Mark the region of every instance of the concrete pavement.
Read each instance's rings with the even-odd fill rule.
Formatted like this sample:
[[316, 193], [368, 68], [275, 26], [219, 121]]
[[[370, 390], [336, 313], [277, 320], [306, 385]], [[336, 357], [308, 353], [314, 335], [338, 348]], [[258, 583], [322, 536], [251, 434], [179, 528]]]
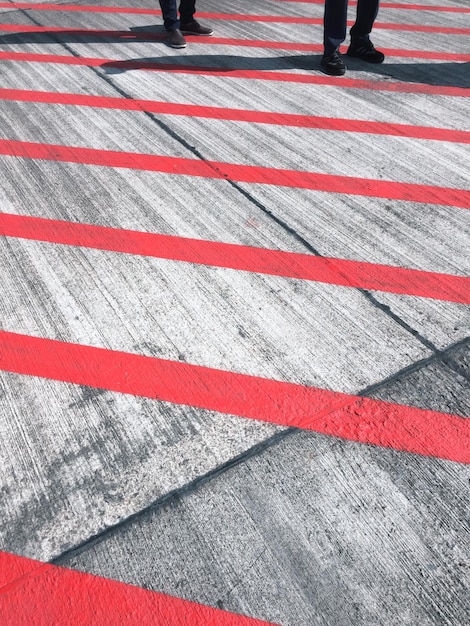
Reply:
[[[463, 2], [383, 3], [372, 39], [388, 56], [382, 67], [349, 60], [347, 76], [336, 79], [319, 73], [322, 3], [261, 0], [257, 3], [198, 0], [198, 16], [216, 30], [213, 38], [189, 38], [186, 50], [166, 48], [157, 6], [144, 0], [131, 4], [123, 3], [0, 3], [0, 257], [0, 406], [1, 546], [6, 573], [14, 554], [74, 570], [57, 579], [56, 613], [50, 611], [51, 591], [30, 561], [17, 561], [1, 582], [0, 615], [5, 623], [223, 623], [231, 613], [284, 625], [468, 624], [470, 547], [468, 510], [469, 464], [469, 186], [470, 4]], [[121, 613], [101, 611], [128, 593], [118, 586], [110, 597], [98, 581], [88, 615], [73, 612], [84, 602], [72, 594], [81, 571], [219, 609], [177, 622], [194, 605], [169, 605], [168, 614], [135, 592]], [[27, 603], [39, 609], [21, 614]]]

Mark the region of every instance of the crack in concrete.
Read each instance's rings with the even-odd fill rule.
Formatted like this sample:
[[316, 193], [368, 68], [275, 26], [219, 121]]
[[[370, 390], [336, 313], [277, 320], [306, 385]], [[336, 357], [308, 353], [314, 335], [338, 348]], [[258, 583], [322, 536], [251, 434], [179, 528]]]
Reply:
[[[123, 529], [127, 528], [137, 520], [151, 514], [158, 509], [174, 501], [198, 491], [202, 486], [224, 474], [231, 469], [238, 466], [255, 457], [259, 456], [288, 438], [299, 432], [301, 429], [290, 427], [275, 434], [203, 475], [196, 478], [183, 486], [170, 491], [145, 507], [135, 512], [119, 522], [84, 540], [75, 546], [50, 559], [49, 563], [59, 565], [80, 554], [90, 549], [95, 545]], [[358, 396], [369, 396], [374, 392], [385, 388], [403, 377], [420, 370], [432, 364], [443, 360], [447, 354], [457, 349], [470, 345], [470, 336], [439, 352], [406, 367], [389, 377], [358, 392]], [[336, 404], [334, 410], [339, 409]]]
[[[309, 252], [314, 255], [320, 257], [324, 256], [309, 242], [284, 220], [277, 216], [267, 207], [239, 184], [225, 175], [223, 179], [233, 188], [289, 234]], [[374, 306], [409, 333], [426, 348], [437, 354], [440, 350], [430, 341], [413, 328], [398, 315], [392, 311], [390, 307], [381, 303], [370, 291], [364, 289], [351, 287], [358, 291]], [[203, 155], [196, 147], [191, 145], [187, 140], [172, 129], [168, 124], [157, 118], [155, 114], [147, 111], [141, 111], [144, 115], [197, 158], [207, 164], [215, 171], [220, 174], [219, 169], [213, 166], [212, 162]], [[121, 96], [128, 100], [135, 100], [132, 96], [115, 84], [113, 80], [99, 71], [99, 68], [90, 67], [89, 69], [99, 78], [104, 81]], [[44, 33], [77, 59], [82, 57], [76, 52], [55, 33]], [[23, 9], [19, 10], [38, 27], [44, 26]]]
[[[206, 483], [215, 479], [229, 470], [268, 450], [299, 431], [299, 429], [290, 427], [253, 446], [244, 452], [183, 486], [171, 491], [117, 523], [92, 536], [49, 560], [50, 564], [60, 565], [72, 557], [90, 549], [94, 546], [120, 530], [129, 526], [135, 521], [176, 499], [196, 491]], [[440, 350], [432, 343], [391, 310], [389, 306], [383, 304], [368, 290], [356, 288], [374, 307], [379, 309], [433, 353], [430, 357], [417, 361], [387, 378], [358, 392], [359, 396], [367, 396], [392, 384], [401, 378], [439, 361], [469, 381], [470, 375], [449, 356], [452, 351], [470, 344], [470, 336], [444, 349]], [[317, 249], [286, 222], [276, 215], [266, 206], [233, 180], [225, 176], [223, 179], [255, 206], [301, 244], [312, 254], [319, 257], [323, 256]], [[212, 166], [211, 162], [197, 149], [165, 123], [150, 112], [142, 111], [150, 120], [199, 159]], [[125, 99], [133, 100], [132, 96], [115, 84], [109, 77], [104, 75], [98, 69], [90, 67], [90, 70]], [[58, 37], [51, 32], [49, 37], [77, 59], [81, 56]], [[38, 27], [43, 25], [37, 21], [24, 8], [19, 10]]]

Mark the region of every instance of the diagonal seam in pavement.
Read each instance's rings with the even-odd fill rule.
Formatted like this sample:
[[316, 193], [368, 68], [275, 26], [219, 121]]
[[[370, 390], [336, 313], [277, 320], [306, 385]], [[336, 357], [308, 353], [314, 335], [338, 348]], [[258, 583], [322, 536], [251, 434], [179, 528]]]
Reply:
[[[130, 526], [137, 520], [149, 514], [175, 500], [179, 499], [197, 491], [209, 482], [213, 481], [233, 468], [245, 463], [253, 458], [260, 456], [268, 450], [276, 446], [301, 430], [295, 427], [290, 427], [271, 436], [215, 468], [180, 487], [172, 490], [119, 522], [84, 540], [50, 559], [48, 563], [55, 565], [59, 565], [89, 549], [119, 531]], [[405, 376], [419, 371], [430, 365], [440, 361], [445, 364], [450, 361], [449, 356], [454, 351], [460, 348], [470, 346], [470, 336], [449, 346], [443, 350], [438, 350], [432, 355], [416, 362], [402, 369], [378, 383], [368, 386], [357, 394], [366, 397], [387, 387]], [[333, 410], [339, 408], [335, 406]]]

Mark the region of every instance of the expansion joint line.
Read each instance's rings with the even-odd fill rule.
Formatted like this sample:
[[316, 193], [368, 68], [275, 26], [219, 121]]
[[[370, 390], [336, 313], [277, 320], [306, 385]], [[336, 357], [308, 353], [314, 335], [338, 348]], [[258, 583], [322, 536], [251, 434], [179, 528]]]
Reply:
[[[170, 502], [175, 502], [196, 491], [204, 485], [237, 466], [261, 455], [266, 451], [298, 432], [299, 428], [289, 427], [253, 446], [244, 452], [185, 485], [173, 490], [131, 515], [50, 559], [49, 563], [58, 565], [91, 548], [115, 533], [128, 527], [137, 520], [141, 519]], [[387, 306], [383, 304], [367, 290], [358, 289], [374, 307], [378, 308], [397, 323], [432, 352], [431, 356], [413, 364], [382, 381], [369, 387], [357, 394], [363, 397], [383, 389], [405, 376], [421, 369], [435, 362], [440, 361], [468, 379], [468, 375], [453, 360], [451, 355], [454, 350], [470, 344], [469, 337], [441, 351], [431, 342], [423, 337], [396, 314]], [[298, 242], [302, 244], [306, 250], [315, 255], [321, 257], [321, 253], [284, 220], [277, 216], [267, 207], [234, 181], [224, 177], [230, 185]], [[209, 162], [200, 151], [153, 114], [149, 112], [142, 111], [155, 124], [201, 161]], [[131, 96], [113, 82], [111, 78], [102, 74], [97, 68], [90, 67], [92, 72], [111, 87], [122, 97], [133, 101]], [[71, 47], [50, 33], [51, 39], [60, 44], [65, 50], [76, 58], [81, 57]], [[27, 10], [19, 9], [36, 26], [43, 25], [33, 18]]]
[[[50, 559], [49, 563], [55, 565], [62, 565], [120, 531], [128, 528], [135, 522], [151, 515], [157, 510], [171, 503], [176, 504], [185, 497], [195, 493], [206, 484], [216, 479], [232, 469], [262, 455], [268, 450], [275, 447], [285, 440], [303, 430], [295, 427], [288, 427], [258, 443], [242, 453], [182, 486], [172, 490], [131, 515], [93, 535]], [[359, 396], [367, 397], [386, 388], [401, 379], [439, 361], [446, 363], [454, 351], [465, 347], [470, 346], [470, 336], [438, 352], [429, 357], [419, 360], [378, 383], [367, 387], [358, 393]]]
[[[322, 257], [325, 256], [284, 220], [275, 214], [264, 204], [257, 199], [252, 193], [247, 191], [237, 182], [224, 175], [223, 179], [235, 190], [256, 207], [294, 239], [298, 242], [309, 252], [315, 256]], [[423, 336], [406, 322], [388, 306], [381, 303], [379, 299], [367, 290], [358, 288], [359, 292], [367, 299], [370, 304], [398, 324], [424, 346], [436, 355], [439, 355], [439, 349], [430, 341]], [[141, 112], [162, 130], [199, 160], [209, 165], [214, 171], [218, 171], [209, 160], [196, 147], [191, 145], [186, 139], [176, 132], [166, 123], [159, 119], [153, 112], [143, 111]], [[122, 97], [128, 100], [135, 100], [131, 95], [114, 83], [113, 79], [103, 74], [98, 68], [90, 67], [91, 71], [99, 78], [105, 82]], [[64, 49], [76, 58], [80, 58], [80, 55], [53, 33], [48, 34], [55, 42], [60, 44]], [[26, 16], [37, 26], [42, 26], [42, 24], [29, 15]]]
[[[323, 256], [317, 249], [284, 220], [277, 216], [251, 193], [247, 191], [238, 183], [224, 175], [224, 180], [246, 199], [255, 206], [312, 254], [319, 257]], [[368, 290], [358, 288], [358, 290], [372, 305], [399, 325], [425, 347], [438, 356], [441, 352], [434, 344], [406, 322], [388, 306], [384, 304]], [[153, 113], [146, 111], [141, 112], [168, 135], [186, 149], [198, 159], [208, 164], [212, 169], [216, 170], [210, 161], [196, 147], [191, 145], [186, 139], [176, 132], [167, 124], [161, 120]], [[112, 79], [100, 72], [98, 68], [90, 67], [91, 71], [99, 78], [104, 81], [122, 97], [128, 100], [134, 99], [131, 95], [114, 83]], [[80, 55], [53, 33], [49, 33], [50, 38], [61, 46], [74, 57], [80, 58]], [[36, 27], [44, 26], [32, 17], [26, 9], [19, 9]], [[450, 360], [447, 365], [462, 374], [461, 368]]]

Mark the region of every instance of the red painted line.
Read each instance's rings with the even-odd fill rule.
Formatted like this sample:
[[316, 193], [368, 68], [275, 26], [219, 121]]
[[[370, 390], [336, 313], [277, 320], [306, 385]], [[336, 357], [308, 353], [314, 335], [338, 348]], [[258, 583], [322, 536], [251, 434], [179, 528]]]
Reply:
[[[163, 41], [166, 36], [164, 32], [141, 31], [119, 30], [90, 29], [48, 26], [25, 25], [21, 24], [0, 24], [0, 31], [18, 34], [30, 33], [39, 35], [48, 34], [66, 34], [78, 37], [90, 37], [119, 38], [133, 41], [146, 40], [154, 40]], [[213, 37], [203, 37], [202, 39], [210, 41]]]
[[[374, 22], [374, 29], [392, 30], [401, 31], [418, 32], [437, 33], [457, 35], [466, 35], [470, 34], [470, 28], [436, 26], [421, 24], [402, 24], [388, 23]], [[350, 20], [347, 25], [351, 26], [354, 24], [354, 20]]]
[[466, 304], [470, 304], [470, 278], [383, 265], [333, 258], [317, 257], [310, 255], [217, 242], [83, 224], [40, 218], [0, 213], [0, 235], [11, 237], [152, 257], [292, 278], [315, 281], [330, 284], [424, 297]]
[[161, 15], [161, 10], [137, 7], [120, 7], [92, 5], [78, 5], [46, 3], [11, 2], [0, 2], [0, 8], [28, 10], [49, 11], [72, 12], [110, 13], [149, 15]]
[[343, 132], [352, 132], [395, 136], [466, 144], [470, 142], [470, 131], [459, 131], [441, 128], [349, 119], [279, 113], [184, 104], [145, 100], [139, 100], [78, 94], [8, 89], [0, 89], [0, 100], [8, 100], [77, 106], [86, 106], [96, 108], [151, 112], [168, 115], [186, 116], [254, 123], [306, 128]]
[[380, 50], [388, 57], [416, 58], [445, 61], [470, 62], [470, 54], [464, 54], [445, 52], [438, 52], [423, 50], [412, 50], [389, 48], [385, 48], [380, 45]]
[[109, 70], [136, 70], [160, 72], [169, 72], [175, 74], [188, 74], [207, 75], [228, 78], [275, 81], [293, 83], [313, 84], [355, 89], [363, 89], [389, 92], [422, 94], [464, 97], [470, 97], [470, 89], [466, 88], [397, 82], [365, 80], [341, 77], [337, 78], [324, 75], [319, 72], [315, 74], [299, 74], [287, 72], [248, 70], [241, 70], [203, 66], [163, 63], [139, 60], [126, 60], [122, 61], [97, 58], [77, 57], [58, 55], [15, 52], [0, 52], [0, 61], [51, 63], [92, 67], [102, 67]]
[[10, 626], [48, 626], [55, 624], [65, 626], [83, 626], [87, 625], [106, 626], [140, 626], [152, 624], [162, 626], [269, 626], [269, 623], [163, 594], [116, 581], [29, 559], [0, 551], [0, 570], [3, 584], [0, 589], [0, 623]]
[[454, 415], [381, 401], [332, 391], [167, 360], [0, 331], [0, 370], [92, 387], [230, 414], [246, 418], [309, 430], [358, 442], [466, 463], [470, 463], [470, 420]]
[[[405, 4], [393, 2], [384, 2], [380, 1], [380, 8], [385, 9], [413, 10], [420, 11], [442, 12], [465, 13], [470, 13], [470, 7], [435, 6], [431, 5], [413, 4]], [[278, 2], [301, 3], [324, 5], [324, 0], [272, 0]], [[356, 6], [358, 2], [350, 1], [348, 6]]]
[[[42, 3], [0, 2], [0, 8], [17, 8], [25, 10], [69, 11], [80, 12], [105, 13], [141, 14], [150, 15], [161, 15], [161, 11], [156, 9], [148, 9], [125, 7], [117, 7], [86, 5], [66, 5]], [[229, 14], [198, 11], [198, 18], [228, 21], [251, 21], [269, 23], [283, 23], [300, 24], [323, 25], [323, 17], [315, 18], [292, 16], [235, 14]], [[470, 34], [470, 28], [464, 28], [433, 26], [421, 24], [400, 24], [375, 22], [374, 29], [381, 29], [401, 30], [417, 32], [428, 32], [458, 35]], [[353, 21], [347, 23], [352, 26]]]
[[434, 12], [441, 12], [464, 13], [470, 13], [470, 7], [459, 7], [443, 6], [439, 6], [416, 4], [406, 4], [391, 2], [381, 2], [380, 4], [381, 8], [405, 10], [427, 11]]
[[216, 179], [224, 179], [248, 183], [274, 185], [282, 187], [317, 190], [326, 192], [374, 197], [465, 208], [470, 208], [470, 191], [467, 190], [399, 182], [368, 179], [292, 170], [288, 170], [175, 157], [114, 151], [7, 140], [0, 140], [0, 154], [17, 157], [111, 167], [123, 168]]
[[[92, 37], [117, 38], [129, 41], [146, 41], [150, 40], [163, 41], [165, 34], [156, 32], [146, 31], [136, 32], [124, 30], [81, 29], [56, 27], [40, 27], [32, 25], [27, 26], [19, 24], [0, 24], [0, 31], [17, 33], [46, 34], [66, 34], [77, 37]], [[192, 44], [226, 45], [240, 47], [252, 47], [270, 49], [290, 50], [321, 53], [323, 49], [322, 44], [243, 39], [214, 37], [192, 37]], [[460, 53], [384, 48], [381, 45], [381, 49], [387, 57], [420, 58], [445, 61], [470, 62], [470, 54]]]

